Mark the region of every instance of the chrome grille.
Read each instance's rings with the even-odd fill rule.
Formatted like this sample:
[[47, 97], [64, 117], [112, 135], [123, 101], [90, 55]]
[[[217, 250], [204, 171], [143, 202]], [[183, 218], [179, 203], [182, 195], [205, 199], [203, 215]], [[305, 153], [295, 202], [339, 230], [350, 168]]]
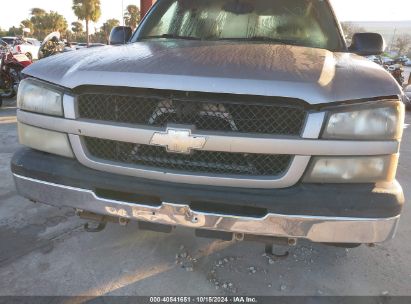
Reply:
[[286, 155], [250, 154], [203, 151], [195, 151], [190, 155], [169, 153], [162, 147], [121, 142], [88, 137], [83, 137], [85, 146], [92, 157], [104, 161], [109, 161], [153, 169], [163, 169], [186, 173], [187, 171], [197, 173], [201, 173], [217, 175], [266, 176], [270, 176], [274, 177], [279, 176], [286, 172], [292, 161], [292, 156]]

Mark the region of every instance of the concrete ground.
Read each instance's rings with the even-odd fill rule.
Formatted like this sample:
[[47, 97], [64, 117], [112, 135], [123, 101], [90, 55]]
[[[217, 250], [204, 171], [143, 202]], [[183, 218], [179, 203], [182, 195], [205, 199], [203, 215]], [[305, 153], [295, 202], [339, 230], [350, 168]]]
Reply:
[[[13, 154], [19, 147], [16, 135], [15, 102], [9, 99], [0, 110], [0, 295], [228, 295], [234, 294], [257, 295], [411, 295], [411, 207], [406, 205], [397, 236], [393, 241], [371, 248], [364, 246], [348, 250], [302, 242], [291, 250], [289, 258], [270, 261], [262, 255], [264, 249], [262, 244], [248, 242], [234, 243], [194, 238], [190, 230], [178, 229], [170, 235], [139, 231], [135, 224], [123, 227], [111, 223], [105, 231], [95, 234], [87, 233], [82, 229], [83, 222], [75, 217], [72, 210], [63, 210], [32, 203], [20, 197], [16, 194], [8, 164]], [[411, 128], [406, 128], [398, 176], [403, 186], [407, 200], [411, 197]], [[411, 115], [407, 114], [407, 123], [411, 123]], [[179, 263], [183, 261], [184, 269]]]

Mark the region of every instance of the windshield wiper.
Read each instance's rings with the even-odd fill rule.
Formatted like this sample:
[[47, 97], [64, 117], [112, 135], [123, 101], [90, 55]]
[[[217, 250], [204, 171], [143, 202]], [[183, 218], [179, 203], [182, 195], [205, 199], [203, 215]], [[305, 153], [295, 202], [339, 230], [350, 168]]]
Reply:
[[269, 42], [278, 44], [291, 45], [302, 45], [302, 42], [295, 40], [284, 39], [267, 37], [268, 36], [252, 36], [254, 37], [234, 38], [220, 38], [217, 40], [228, 40], [237, 41], [241, 41], [260, 42], [258, 41], [265, 42]]
[[288, 45], [293, 45], [308, 46], [302, 41], [287, 39], [274, 38], [265, 36], [241, 37], [228, 37], [211, 39], [207, 38], [207, 39], [196, 37], [188, 36], [184, 36], [173, 34], [164, 34], [160, 35], [147, 36], [140, 38], [140, 40], [153, 39], [175, 39], [188, 40], [221, 41], [233, 41], [256, 42], [268, 42], [277, 44]]
[[147, 36], [140, 38], [141, 40], [150, 39], [163, 39], [161, 38], [169, 39], [173, 39], [190, 40], [201, 40], [201, 38], [189, 36], [183, 36], [172, 34], [164, 34], [160, 35]]

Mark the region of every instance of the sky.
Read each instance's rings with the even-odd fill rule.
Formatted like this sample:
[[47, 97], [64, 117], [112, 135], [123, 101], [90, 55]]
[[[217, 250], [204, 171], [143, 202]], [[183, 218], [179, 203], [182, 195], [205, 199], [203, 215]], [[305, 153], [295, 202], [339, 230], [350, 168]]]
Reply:
[[[339, 18], [342, 21], [392, 21], [407, 20], [411, 21], [411, 0], [392, 0], [388, 1], [378, 0], [331, 0]], [[19, 26], [20, 21], [29, 17], [29, 10], [34, 7], [38, 7], [47, 10], [54, 10], [65, 16], [69, 24], [76, 20], [71, 8], [72, 4], [72, 0], [13, 0], [1, 5], [0, 14], [0, 28], [7, 29], [12, 26]], [[115, 18], [121, 21], [122, 13], [122, 1], [125, 7], [129, 4], [135, 4], [139, 5], [139, 0], [101, 0], [102, 14], [100, 21], [96, 26], [99, 27], [106, 19]]]

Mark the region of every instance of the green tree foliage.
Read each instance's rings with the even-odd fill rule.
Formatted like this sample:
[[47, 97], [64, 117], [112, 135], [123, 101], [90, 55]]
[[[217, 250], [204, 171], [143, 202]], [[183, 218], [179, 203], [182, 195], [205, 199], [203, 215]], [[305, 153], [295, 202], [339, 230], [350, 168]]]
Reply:
[[31, 11], [31, 15], [34, 16], [42, 16], [46, 14], [46, 11], [40, 8], [32, 8]]
[[355, 33], [363, 33], [367, 31], [363, 28], [351, 22], [342, 22], [341, 25], [346, 39], [348, 44], [352, 44], [351, 43], [352, 38]]
[[64, 32], [67, 30], [68, 26], [66, 19], [61, 15], [56, 12], [52, 11], [51, 12], [46, 14], [45, 16], [46, 16], [44, 24], [45, 24], [45, 28], [49, 29], [52, 31], [57, 31]]
[[108, 19], [103, 25], [100, 30], [103, 34], [105, 41], [103, 42], [108, 43], [109, 37], [110, 34], [113, 27], [118, 26], [120, 25], [120, 21], [116, 19]]
[[10, 27], [5, 36], [22, 36], [23, 32], [21, 28], [18, 28], [14, 26], [12, 27]]
[[53, 11], [47, 12], [39, 8], [33, 8], [31, 11], [31, 17], [29, 21], [32, 23], [34, 37], [35, 36], [40, 39], [44, 39], [46, 35], [52, 32], [57, 31], [63, 33], [67, 30], [68, 26], [66, 19], [61, 15]]
[[84, 20], [86, 23], [86, 28], [87, 44], [91, 43], [90, 42], [89, 31], [89, 25], [90, 21], [94, 22], [98, 21], [101, 15], [101, 7], [100, 0], [73, 0], [73, 4], [72, 8], [75, 14], [78, 18], [80, 20]]
[[131, 27], [134, 30], [136, 28], [140, 21], [140, 12], [139, 8], [135, 5], [128, 5], [125, 11], [124, 16], [124, 20], [126, 25]]
[[403, 34], [396, 39], [395, 44], [395, 48], [397, 49], [399, 57], [400, 56], [405, 55], [410, 51], [411, 47], [411, 35], [407, 34]]
[[30, 35], [32, 35], [34, 31], [34, 26], [30, 19], [26, 19], [22, 21], [21, 20], [21, 25], [20, 27], [23, 31], [23, 28], [27, 28], [30, 29]]
[[76, 21], [71, 23], [71, 32], [74, 34], [67, 35], [71, 37], [71, 41], [73, 39], [78, 42], [85, 42], [86, 40], [86, 38], [84, 30], [83, 23], [78, 21]]
[[82, 33], [84, 31], [83, 26], [83, 24], [81, 22], [77, 21], [76, 22], [72, 22], [71, 24], [71, 28], [72, 32], [77, 34], [78, 33]]

